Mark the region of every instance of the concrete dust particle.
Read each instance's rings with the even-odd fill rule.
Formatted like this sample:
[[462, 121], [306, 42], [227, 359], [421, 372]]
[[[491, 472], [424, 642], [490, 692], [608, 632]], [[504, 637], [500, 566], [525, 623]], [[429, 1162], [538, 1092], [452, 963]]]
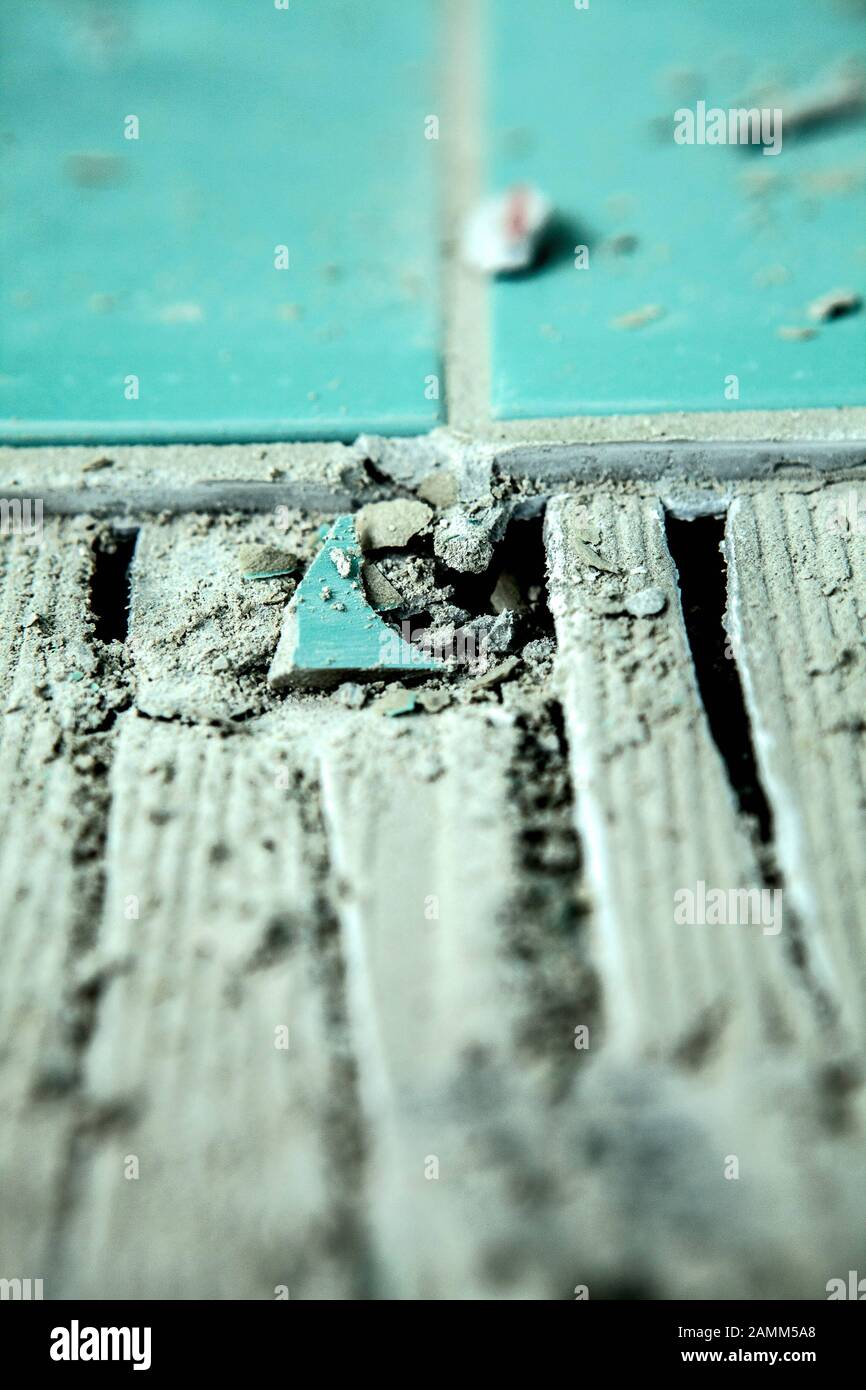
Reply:
[[537, 672], [547, 667], [552, 661], [555, 655], [556, 645], [552, 638], [538, 638], [527, 643], [523, 648], [522, 657], [527, 667]]
[[368, 561], [363, 568], [363, 576], [368, 598], [374, 608], [378, 611], [386, 611], [400, 606], [403, 602], [403, 597], [397, 588], [387, 579], [378, 566]]
[[194, 302], [180, 302], [166, 306], [159, 311], [158, 317], [161, 322], [171, 324], [200, 322], [204, 316], [201, 306]]
[[366, 504], [356, 514], [356, 526], [359, 542], [363, 550], [371, 550], [403, 547], [429, 523], [433, 514], [432, 510], [425, 502], [408, 499], [397, 500]]
[[808, 318], [818, 321], [826, 321], [845, 316], [859, 311], [862, 306], [862, 298], [860, 294], [850, 289], [836, 289], [812, 301], [807, 309]]
[[518, 658], [510, 656], [490, 670], [472, 680], [470, 684], [472, 688], [479, 690], [492, 688], [500, 684], [509, 678], [517, 668], [519, 664]]
[[91, 295], [88, 300], [88, 308], [91, 313], [98, 314], [106, 314], [112, 312], [115, 307], [117, 302], [114, 296], [103, 292], [98, 292]]
[[80, 151], [68, 155], [65, 161], [67, 176], [80, 187], [97, 188], [112, 186], [120, 181], [124, 173], [124, 160], [114, 153], [98, 151]]
[[347, 682], [340, 686], [337, 692], [337, 697], [343, 705], [351, 709], [360, 709], [365, 703], [367, 692], [359, 683]]
[[499, 576], [490, 598], [490, 603], [497, 615], [506, 611], [518, 611], [526, 606], [518, 583], [514, 576], [504, 570]]
[[800, 176], [799, 182], [806, 194], [821, 197], [833, 195], [847, 195], [858, 190], [866, 180], [866, 167], [850, 166], [842, 166], [835, 168], [805, 173]]
[[414, 693], [401, 686], [395, 686], [377, 699], [374, 707], [377, 713], [387, 717], [399, 717], [413, 712], [416, 704], [416, 697]]
[[496, 616], [483, 615], [466, 624], [464, 630], [468, 634], [479, 638], [482, 651], [491, 652], [497, 655], [504, 654], [512, 650], [517, 642], [517, 628], [514, 610], [505, 610]]
[[745, 196], [752, 198], [760, 198], [777, 191], [785, 185], [782, 176], [775, 171], [761, 168], [748, 171], [741, 176], [740, 180]]
[[498, 510], [494, 509], [478, 516], [472, 516], [458, 508], [443, 516], [437, 527], [434, 538], [434, 553], [451, 568], [459, 572], [480, 574], [487, 570], [493, 558], [494, 550], [493, 540], [500, 532], [502, 519]]
[[628, 233], [622, 233], [607, 238], [600, 244], [599, 251], [603, 254], [610, 255], [615, 257], [632, 255], [637, 249], [639, 244], [638, 239], [635, 235]]
[[624, 606], [627, 612], [637, 617], [648, 617], [661, 613], [666, 606], [667, 600], [666, 596], [662, 590], [655, 586], [650, 586], [626, 598]]
[[659, 74], [659, 83], [675, 96], [686, 98], [699, 95], [703, 88], [705, 80], [694, 69], [680, 66], [674, 66]]
[[402, 615], [408, 617], [423, 611], [429, 611], [450, 597], [451, 591], [450, 586], [438, 587], [436, 582], [435, 563], [430, 557], [403, 551], [379, 554], [375, 567], [401, 597], [399, 605]]
[[785, 283], [791, 279], [791, 272], [787, 267], [779, 264], [762, 268], [753, 275], [753, 283], [759, 287], [768, 287]]
[[420, 690], [416, 696], [417, 703], [421, 705], [428, 713], [437, 713], [452, 703], [452, 696], [449, 691], [442, 689]]
[[351, 572], [351, 560], [344, 550], [337, 548], [332, 548], [329, 553], [329, 557], [341, 578], [347, 578]]
[[618, 573], [617, 568], [603, 557], [591, 546], [581, 538], [575, 537], [573, 544], [574, 553], [586, 564], [597, 570], [612, 573]]
[[804, 341], [809, 340], [817, 336], [817, 329], [807, 326], [798, 326], [782, 325], [777, 330], [777, 336], [781, 339], [789, 341]]
[[611, 217], [618, 220], [627, 218], [632, 216], [636, 207], [636, 200], [633, 194], [626, 193], [619, 193], [608, 196], [604, 203]]
[[616, 317], [610, 321], [612, 327], [623, 330], [634, 330], [639, 329], [663, 317], [665, 312], [664, 308], [657, 304], [648, 304], [640, 308]]

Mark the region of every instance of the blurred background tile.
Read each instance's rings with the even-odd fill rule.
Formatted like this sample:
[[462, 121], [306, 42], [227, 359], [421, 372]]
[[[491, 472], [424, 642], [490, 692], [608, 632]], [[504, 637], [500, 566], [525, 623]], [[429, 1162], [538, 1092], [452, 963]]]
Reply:
[[[858, 0], [816, 0], [793, 11], [787, 0], [657, 1], [650, 6], [609, 0], [579, 10], [570, 0], [493, 0], [493, 27], [488, 52], [492, 141], [489, 156], [489, 185], [535, 184], [553, 199], [562, 219], [548, 261], [528, 274], [498, 282], [494, 292], [492, 360], [493, 413], [500, 418], [679, 409], [778, 408], [863, 404], [866, 394], [866, 313], [815, 325], [805, 313], [811, 301], [841, 286], [866, 292], [866, 106], [852, 102], [835, 116], [795, 131], [794, 106], [862, 87], [866, 47], [866, 7]], [[784, 108], [782, 153], [764, 156], [759, 147], [681, 145], [674, 142], [674, 112], [703, 100], [710, 107]], [[575, 269], [576, 245], [589, 247], [589, 269]], [[780, 330], [817, 329], [812, 337], [780, 336]]]
[[[1, 20], [2, 160], [0, 435], [7, 440], [52, 441], [354, 437], [361, 430], [409, 434], [431, 428], [441, 409], [427, 379], [439, 373], [435, 141], [425, 140], [425, 118], [433, 107], [432, 68], [438, 11], [428, 0], [313, 3], [218, 5], [203, 1], [6, 0]], [[276, 269], [280, 246], [287, 248], [289, 268]]]

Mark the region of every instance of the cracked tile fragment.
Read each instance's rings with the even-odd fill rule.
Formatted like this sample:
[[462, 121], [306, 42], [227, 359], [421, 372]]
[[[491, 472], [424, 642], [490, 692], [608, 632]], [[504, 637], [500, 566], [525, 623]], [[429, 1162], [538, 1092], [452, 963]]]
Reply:
[[326, 687], [351, 679], [380, 678], [391, 673], [406, 675], [443, 671], [443, 664], [427, 656], [385, 623], [366, 599], [361, 573], [362, 555], [352, 515], [339, 516], [325, 537], [323, 547], [308, 570], [286, 609], [278, 645], [267, 678], [272, 689], [312, 686]]

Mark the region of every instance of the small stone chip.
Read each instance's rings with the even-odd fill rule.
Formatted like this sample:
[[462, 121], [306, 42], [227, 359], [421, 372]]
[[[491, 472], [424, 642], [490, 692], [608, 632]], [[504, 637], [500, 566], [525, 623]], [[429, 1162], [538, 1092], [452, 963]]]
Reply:
[[501, 572], [491, 595], [490, 601], [495, 613], [499, 614], [506, 611], [518, 611], [525, 607], [519, 584], [513, 574], [505, 571]]
[[337, 548], [332, 548], [329, 553], [329, 557], [334, 565], [341, 578], [347, 578], [351, 571], [351, 560], [344, 550]]
[[339, 687], [338, 698], [347, 708], [360, 709], [365, 702], [367, 693], [363, 686], [354, 682], [346, 682]]
[[238, 547], [238, 555], [243, 581], [263, 580], [292, 575], [299, 567], [298, 557], [275, 546], [246, 543]]
[[493, 559], [492, 524], [497, 518], [471, 516], [458, 510], [445, 514], [438, 524], [434, 538], [434, 552], [450, 568], [462, 573], [484, 573]]
[[465, 225], [461, 246], [463, 260], [473, 268], [487, 274], [512, 273], [528, 269], [538, 256], [553, 218], [554, 209], [551, 200], [533, 186], [518, 184], [495, 196], [484, 199], [474, 208]]
[[610, 573], [617, 573], [616, 567], [604, 558], [591, 546], [585, 541], [577, 536], [573, 542], [573, 547], [576, 554], [585, 564], [602, 571]]
[[648, 304], [630, 312], [618, 316], [611, 320], [611, 325], [617, 329], [628, 330], [635, 330], [643, 327], [663, 317], [665, 312], [662, 306], [655, 304]]
[[458, 488], [457, 481], [453, 473], [446, 469], [438, 469], [424, 478], [417, 488], [418, 496], [437, 509], [445, 509], [452, 506], [456, 503], [458, 495]]
[[523, 648], [522, 655], [524, 662], [531, 668], [540, 668], [545, 666], [554, 659], [556, 649], [554, 641], [549, 638], [538, 638], [527, 643]]
[[118, 183], [124, 175], [124, 162], [122, 157], [112, 152], [100, 150], [85, 150], [72, 153], [66, 156], [65, 165], [67, 175], [77, 186], [90, 188], [105, 187]]
[[356, 525], [359, 544], [363, 550], [374, 550], [388, 548], [401, 548], [428, 524], [433, 514], [431, 509], [426, 503], [410, 499], [397, 499], [390, 501], [367, 504], [359, 510], [356, 516]]
[[815, 328], [807, 326], [796, 326], [782, 325], [777, 330], [777, 336], [781, 339], [789, 341], [805, 341], [813, 338], [818, 334]]
[[625, 600], [624, 606], [627, 612], [636, 617], [648, 617], [661, 613], [666, 606], [667, 601], [666, 596], [662, 590], [655, 586], [650, 586], [634, 594], [628, 596]]
[[475, 689], [485, 689], [494, 687], [509, 678], [517, 667], [519, 663], [517, 657], [511, 656], [500, 663], [482, 675], [474, 679], [471, 683]]
[[401, 686], [395, 686], [377, 699], [375, 706], [377, 712], [387, 717], [396, 717], [411, 713], [415, 710], [416, 698], [414, 693]]
[[443, 689], [430, 689], [417, 692], [417, 701], [428, 713], [437, 713], [452, 703], [451, 693]]
[[378, 611], [386, 611], [399, 607], [403, 602], [403, 596], [377, 566], [371, 562], [367, 562], [364, 567], [363, 576], [368, 598], [373, 607]]
[[862, 306], [862, 298], [860, 294], [850, 289], [837, 289], [817, 298], [808, 305], [807, 313], [810, 319], [818, 321], [826, 321], [857, 312]]

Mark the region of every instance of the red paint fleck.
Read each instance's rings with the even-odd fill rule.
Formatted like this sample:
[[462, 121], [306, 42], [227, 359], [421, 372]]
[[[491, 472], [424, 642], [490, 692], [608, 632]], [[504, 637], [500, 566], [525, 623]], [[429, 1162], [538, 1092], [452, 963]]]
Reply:
[[505, 208], [505, 235], [508, 242], [513, 243], [525, 238], [528, 231], [528, 219], [529, 189], [524, 185], [517, 185], [508, 192]]

